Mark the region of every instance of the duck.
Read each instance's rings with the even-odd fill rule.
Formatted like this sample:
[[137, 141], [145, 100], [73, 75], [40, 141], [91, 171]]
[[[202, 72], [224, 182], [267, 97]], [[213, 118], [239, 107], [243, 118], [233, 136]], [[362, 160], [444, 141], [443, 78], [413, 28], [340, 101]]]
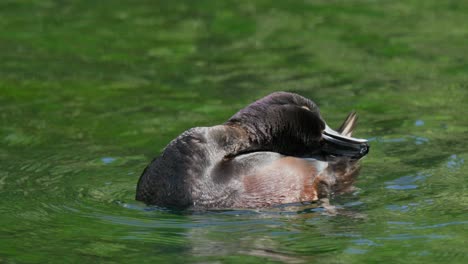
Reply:
[[170, 142], [158, 157], [154, 158], [141, 174], [136, 187], [136, 199], [149, 205], [167, 208], [184, 209], [206, 209], [261, 208], [298, 203], [310, 203], [353, 191], [355, 182], [360, 169], [360, 160], [369, 153], [369, 145], [366, 139], [351, 137], [357, 122], [356, 112], [351, 112], [340, 127], [336, 130], [331, 129], [322, 118], [318, 107], [313, 101], [298, 94], [287, 92], [274, 92], [254, 102], [236, 113], [223, 124], [209, 127], [196, 127], [189, 129]]

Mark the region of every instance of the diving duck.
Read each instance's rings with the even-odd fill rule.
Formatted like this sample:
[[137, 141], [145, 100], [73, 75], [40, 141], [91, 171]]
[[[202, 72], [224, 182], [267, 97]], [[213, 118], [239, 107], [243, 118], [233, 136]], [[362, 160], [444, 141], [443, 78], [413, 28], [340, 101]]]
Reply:
[[210, 127], [195, 127], [184, 132], [168, 144], [160, 156], [154, 159], [144, 170], [137, 184], [136, 199], [147, 204], [170, 208], [188, 209], [260, 208], [290, 203], [311, 202], [352, 191], [359, 169], [359, 160], [369, 152], [368, 140], [351, 137], [358, 118], [354, 112], [349, 115], [337, 131], [330, 128], [321, 117], [318, 106], [312, 101], [297, 94], [285, 92], [276, 92], [256, 101], [238, 112], [223, 124]]

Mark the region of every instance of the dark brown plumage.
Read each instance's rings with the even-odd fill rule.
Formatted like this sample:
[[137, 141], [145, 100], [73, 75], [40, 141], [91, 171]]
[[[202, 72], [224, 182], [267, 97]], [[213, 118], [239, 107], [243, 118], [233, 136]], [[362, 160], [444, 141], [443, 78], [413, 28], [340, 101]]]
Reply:
[[198, 127], [187, 130], [170, 143], [159, 157], [155, 158], [144, 171], [138, 183], [136, 199], [152, 205], [180, 208], [253, 208], [271, 206], [280, 204], [315, 200], [350, 191], [358, 172], [358, 160], [368, 152], [368, 145], [366, 140], [351, 138], [356, 121], [356, 115], [351, 113], [337, 132], [330, 129], [323, 120], [315, 103], [297, 94], [282, 92], [275, 92], [255, 102], [238, 112], [224, 124], [211, 127]]

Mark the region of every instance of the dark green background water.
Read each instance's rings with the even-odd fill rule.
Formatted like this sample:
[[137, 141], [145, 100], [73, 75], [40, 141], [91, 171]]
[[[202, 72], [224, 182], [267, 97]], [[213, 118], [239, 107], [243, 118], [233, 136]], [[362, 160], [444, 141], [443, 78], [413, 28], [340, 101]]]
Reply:
[[[468, 14], [468, 1], [226, 1], [21, 1], [1, 0], [0, 9], [0, 263], [255, 263], [259, 262], [328, 263], [466, 263], [468, 230], [467, 160], [468, 156]], [[189, 127], [220, 124], [239, 109], [256, 99], [276, 90], [294, 91], [317, 101], [328, 124], [336, 127], [351, 109], [357, 110], [361, 118], [356, 136], [371, 139], [371, 152], [363, 162], [357, 193], [337, 198], [331, 203], [343, 209], [337, 216], [328, 215], [321, 209], [308, 206], [292, 206], [267, 210], [180, 213], [148, 208], [134, 200], [134, 189], [142, 169], [173, 138]]]

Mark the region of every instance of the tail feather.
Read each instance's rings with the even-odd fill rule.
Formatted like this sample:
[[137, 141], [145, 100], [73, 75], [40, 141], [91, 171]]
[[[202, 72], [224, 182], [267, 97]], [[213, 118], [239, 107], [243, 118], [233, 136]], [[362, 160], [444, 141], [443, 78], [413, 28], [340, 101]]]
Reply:
[[338, 132], [345, 136], [351, 137], [356, 125], [358, 117], [357, 116], [356, 112], [352, 111], [347, 117], [343, 123], [337, 131]]

